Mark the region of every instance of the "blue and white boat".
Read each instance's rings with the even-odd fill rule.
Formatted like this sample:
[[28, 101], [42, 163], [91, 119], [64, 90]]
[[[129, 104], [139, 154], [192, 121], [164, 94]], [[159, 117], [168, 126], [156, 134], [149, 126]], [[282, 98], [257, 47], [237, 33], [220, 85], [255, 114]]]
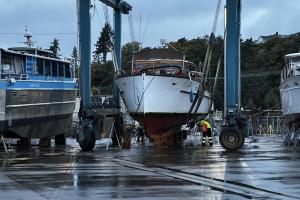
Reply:
[[[72, 124], [72, 116], [74, 109], [77, 90], [77, 85], [74, 74], [74, 65], [69, 61], [53, 58], [53, 54], [51, 51], [33, 47], [29, 42], [28, 47], [17, 47], [5, 49], [0, 49], [0, 131], [5, 137], [44, 138], [67, 133], [70, 129]], [[31, 36], [25, 35], [29, 41]]]

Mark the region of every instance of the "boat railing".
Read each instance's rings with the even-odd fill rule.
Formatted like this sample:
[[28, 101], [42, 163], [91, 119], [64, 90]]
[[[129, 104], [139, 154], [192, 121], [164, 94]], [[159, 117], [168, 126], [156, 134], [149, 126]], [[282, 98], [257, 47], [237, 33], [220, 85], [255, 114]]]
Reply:
[[195, 80], [199, 80], [203, 77], [203, 73], [198, 71], [191, 71], [188, 73], [189, 79], [190, 81]]
[[118, 76], [126, 75], [126, 71], [122, 69], [118, 69], [116, 73], [117, 73]]
[[27, 74], [20, 74], [20, 80], [27, 80], [28, 76]]
[[12, 78], [18, 80], [26, 80], [28, 79], [28, 75], [26, 74], [9, 73], [8, 73], [1, 73], [1, 79], [4, 80], [8, 80]]
[[283, 68], [281, 72], [281, 77], [282, 81], [288, 78], [289, 77], [294, 76], [296, 75], [297, 77], [300, 73], [300, 66], [294, 63], [290, 63], [286, 64]]

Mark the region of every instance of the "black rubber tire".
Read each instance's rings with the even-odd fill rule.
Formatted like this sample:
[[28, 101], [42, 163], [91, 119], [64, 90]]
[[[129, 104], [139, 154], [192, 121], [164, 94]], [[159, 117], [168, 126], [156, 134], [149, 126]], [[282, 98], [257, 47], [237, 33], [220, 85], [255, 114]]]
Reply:
[[234, 151], [238, 150], [244, 145], [245, 137], [241, 132], [240, 130], [234, 127], [228, 127], [224, 129], [223, 129], [219, 136], [219, 141], [220, 143], [223, 148], [229, 151]]
[[94, 132], [90, 129], [89, 128], [85, 128], [84, 131], [84, 139], [80, 141], [79, 139], [79, 144], [83, 152], [84, 151], [90, 151], [94, 148], [95, 144], [95, 136]]
[[58, 134], [60, 135], [56, 135], [55, 138], [55, 145], [66, 145], [66, 136], [63, 134]]

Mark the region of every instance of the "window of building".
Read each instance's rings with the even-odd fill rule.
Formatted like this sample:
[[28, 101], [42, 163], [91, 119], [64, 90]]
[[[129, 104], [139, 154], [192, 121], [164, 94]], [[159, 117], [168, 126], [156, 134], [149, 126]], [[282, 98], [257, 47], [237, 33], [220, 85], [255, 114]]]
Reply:
[[65, 63], [65, 77], [67, 78], [71, 78], [70, 68], [70, 64], [69, 63]]
[[22, 74], [24, 72], [23, 65], [24, 61], [24, 57], [23, 56], [15, 55], [14, 58], [14, 63], [15, 69], [17, 74]]
[[36, 61], [38, 75], [44, 75], [43, 62], [43, 60], [38, 58], [37, 59], [37, 63]]
[[60, 77], [64, 77], [64, 67], [63, 63], [58, 63], [59, 75]]
[[11, 54], [6, 53], [2, 53], [1, 64], [2, 66], [1, 67], [2, 73], [15, 73], [13, 61], [13, 55]]
[[45, 60], [45, 76], [51, 76], [51, 67], [50, 63], [52, 63], [48, 60]]
[[58, 62], [54, 61], [52, 63], [52, 76], [55, 77], [57, 76], [57, 63]]

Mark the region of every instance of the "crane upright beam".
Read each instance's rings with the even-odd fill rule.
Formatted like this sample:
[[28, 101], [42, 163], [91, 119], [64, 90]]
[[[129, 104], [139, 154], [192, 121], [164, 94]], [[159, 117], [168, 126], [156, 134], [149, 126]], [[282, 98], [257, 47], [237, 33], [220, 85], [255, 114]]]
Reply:
[[227, 116], [232, 114], [240, 105], [240, 45], [240, 28], [241, 22], [240, 18], [241, 8], [241, 0], [227, 0], [225, 14], [226, 15], [225, 20], [225, 42], [224, 49], [225, 55], [224, 53], [225, 59], [225, 77], [224, 82], [225, 90], [224, 95], [225, 93], [225, 99], [224, 97], [225, 103], [224, 112]]
[[241, 102], [240, 66], [240, 39], [241, 17], [241, 0], [226, 0], [225, 15], [225, 30], [224, 61], [225, 65], [224, 76], [224, 109], [225, 121], [226, 123], [222, 129], [219, 139], [220, 143], [222, 147], [228, 150], [238, 150], [243, 146], [246, 134], [245, 133], [246, 121], [245, 117], [241, 114], [240, 110]]
[[[79, 132], [78, 139], [80, 145], [83, 150], [90, 150], [94, 147], [95, 143], [95, 134], [94, 127], [91, 127], [91, 124], [93, 124], [92, 119], [95, 118], [93, 111], [91, 107], [91, 19], [90, 14], [91, 0], [78, 0], [78, 7], [79, 13], [78, 17], [79, 25], [79, 42], [80, 64], [80, 90], [82, 101], [81, 109], [80, 113], [82, 114], [81, 127]], [[120, 0], [99, 0], [106, 4], [114, 9], [114, 52], [116, 60], [116, 63], [119, 69], [121, 68], [121, 14], [128, 14], [132, 8], [129, 4], [124, 1]], [[119, 107], [119, 97], [117, 92], [116, 102]]]
[[90, 11], [90, 7], [91, 3], [90, 0], [79, 0], [78, 3], [79, 13], [78, 17], [79, 25], [79, 41], [80, 63], [80, 73], [79, 71], [80, 79], [80, 91], [82, 99], [82, 104], [83, 108], [88, 108], [90, 104], [91, 84], [91, 71], [90, 67], [91, 63], [91, 30]]

